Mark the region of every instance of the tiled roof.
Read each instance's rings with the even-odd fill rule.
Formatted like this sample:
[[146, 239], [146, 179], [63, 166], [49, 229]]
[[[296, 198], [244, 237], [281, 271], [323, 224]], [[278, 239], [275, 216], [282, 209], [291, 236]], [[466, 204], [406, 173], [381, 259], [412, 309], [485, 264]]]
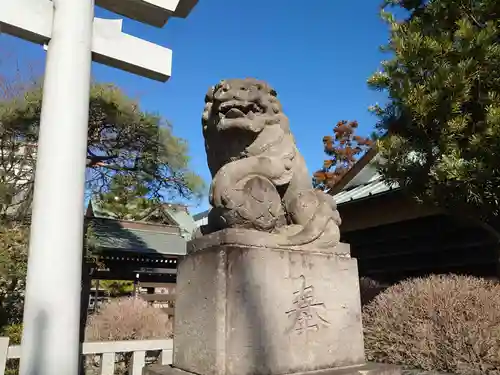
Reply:
[[180, 227], [182, 232], [182, 236], [188, 240], [190, 240], [192, 235], [196, 228], [196, 224], [194, 219], [189, 213], [186, 208], [182, 207], [171, 206], [166, 208], [166, 212], [172, 219]]
[[93, 241], [96, 247], [101, 250], [117, 250], [136, 253], [149, 254], [156, 254], [181, 256], [186, 254], [186, 240], [182, 238], [178, 227], [148, 224], [100, 218], [87, 218], [92, 224]]
[[208, 209], [204, 211], [193, 215], [193, 220], [194, 218], [195, 222], [203, 219], [209, 215], [210, 209]]
[[337, 204], [340, 205], [362, 199], [386, 193], [399, 188], [399, 186], [395, 184], [388, 184], [378, 172], [377, 169], [376, 164], [381, 161], [380, 157], [376, 154], [372, 153], [373, 154], [367, 155], [368, 159], [364, 161], [364, 164], [362, 168], [358, 170], [356, 174], [352, 176], [348, 183], [344, 185], [341, 191], [334, 195], [334, 198]]
[[370, 197], [390, 191], [398, 188], [398, 186], [396, 185], [391, 186], [383, 180], [381, 175], [375, 176], [367, 182], [354, 186], [345, 189], [339, 193], [334, 196], [335, 202], [339, 205], [357, 200], [364, 198]]
[[[196, 228], [195, 222], [185, 206], [173, 204], [164, 204], [156, 211], [151, 214], [159, 212], [163, 215], [168, 223], [179, 226], [181, 231], [181, 235], [187, 240], [191, 239], [192, 234]], [[91, 200], [89, 204], [92, 206], [94, 216], [101, 218], [114, 218], [113, 213], [102, 209], [96, 200]]]

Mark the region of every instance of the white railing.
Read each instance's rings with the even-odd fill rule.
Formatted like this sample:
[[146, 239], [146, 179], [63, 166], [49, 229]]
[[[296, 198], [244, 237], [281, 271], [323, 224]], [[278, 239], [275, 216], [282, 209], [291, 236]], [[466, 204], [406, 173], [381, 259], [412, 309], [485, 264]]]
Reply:
[[[116, 355], [123, 353], [133, 353], [129, 371], [129, 375], [141, 375], [146, 361], [146, 353], [150, 351], [160, 351], [161, 353], [157, 363], [167, 365], [172, 363], [173, 342], [170, 338], [166, 340], [142, 340], [120, 341], [98, 342], [85, 342], [83, 345], [82, 355], [97, 355], [101, 356], [99, 365], [101, 375], [114, 375]], [[0, 337], [0, 375], [4, 375], [7, 359], [20, 359], [21, 355], [21, 347], [17, 345], [13, 346], [9, 346], [9, 339], [4, 337]]]

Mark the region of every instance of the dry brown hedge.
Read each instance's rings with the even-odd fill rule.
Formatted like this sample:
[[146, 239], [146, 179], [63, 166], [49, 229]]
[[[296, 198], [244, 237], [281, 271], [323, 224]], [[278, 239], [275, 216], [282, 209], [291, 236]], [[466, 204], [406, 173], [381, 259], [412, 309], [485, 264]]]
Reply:
[[368, 360], [398, 364], [410, 367], [466, 375], [500, 375], [500, 285], [495, 282], [473, 277], [452, 275], [436, 275], [425, 278], [410, 279], [388, 288], [363, 308], [363, 317], [366, 351]]
[[[86, 329], [86, 341], [110, 341], [133, 340], [164, 339], [172, 338], [173, 334], [172, 320], [161, 309], [153, 307], [141, 299], [129, 297], [115, 299], [103, 305], [96, 314], [90, 317]], [[131, 353], [117, 355], [115, 365], [115, 374], [123, 375], [127, 373], [130, 363]], [[86, 360], [86, 375], [97, 375], [99, 366], [100, 356], [89, 356]], [[160, 352], [148, 352], [147, 359], [148, 364], [156, 362]]]
[[171, 338], [173, 334], [172, 329], [172, 320], [160, 309], [153, 307], [140, 298], [128, 297], [114, 299], [102, 305], [97, 313], [90, 317], [86, 329], [86, 340], [90, 341], [141, 340]]

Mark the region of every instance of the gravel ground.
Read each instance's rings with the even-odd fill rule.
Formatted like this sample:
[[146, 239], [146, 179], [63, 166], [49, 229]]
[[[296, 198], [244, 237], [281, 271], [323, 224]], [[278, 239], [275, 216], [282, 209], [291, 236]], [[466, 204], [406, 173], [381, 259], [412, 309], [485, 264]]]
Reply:
[[438, 372], [434, 371], [428, 371], [412, 369], [405, 369], [403, 370], [402, 371], [402, 375], [454, 375], [454, 374]]

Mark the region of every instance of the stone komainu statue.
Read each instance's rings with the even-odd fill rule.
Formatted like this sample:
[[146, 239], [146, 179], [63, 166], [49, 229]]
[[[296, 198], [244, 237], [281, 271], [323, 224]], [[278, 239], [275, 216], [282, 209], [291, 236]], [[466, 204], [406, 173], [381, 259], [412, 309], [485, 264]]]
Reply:
[[200, 229], [203, 235], [227, 228], [244, 228], [270, 233], [278, 246], [296, 246], [313, 245], [316, 249], [337, 246], [340, 236], [339, 231], [340, 217], [332, 197], [312, 187], [311, 177], [302, 156], [297, 149], [294, 138], [290, 131], [288, 118], [284, 115], [276, 92], [265, 82], [250, 78], [224, 80], [209, 90], [206, 96], [202, 122], [208, 163], [213, 179], [210, 190], [210, 202], [213, 208], [210, 212], [207, 225]]

